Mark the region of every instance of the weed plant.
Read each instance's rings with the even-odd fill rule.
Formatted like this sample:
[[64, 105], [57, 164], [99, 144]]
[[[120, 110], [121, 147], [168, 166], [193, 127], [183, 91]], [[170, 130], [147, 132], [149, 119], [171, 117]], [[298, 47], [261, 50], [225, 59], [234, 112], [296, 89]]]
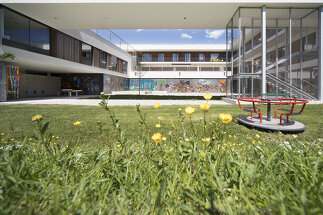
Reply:
[[[87, 144], [84, 148], [84, 128], [81, 120], [73, 122], [75, 136], [67, 139], [50, 134], [48, 127], [50, 123], [40, 115], [33, 116], [35, 134], [26, 135], [23, 140], [14, 139], [4, 133], [0, 133], [0, 214], [7, 214], [217, 214], [323, 214], [323, 184], [322, 139], [316, 137], [312, 140], [301, 141], [297, 136], [287, 139], [280, 133], [276, 133], [275, 138], [267, 138], [261, 134], [249, 136], [232, 130], [232, 116], [228, 113], [221, 113], [217, 119], [209, 119], [210, 106], [205, 103], [200, 105], [201, 111], [191, 107], [177, 110], [176, 117], [170, 116], [156, 103], [154, 111], [160, 115], [152, 127], [144, 110], [137, 104], [136, 109], [139, 121], [138, 135], [134, 136], [128, 133], [116, 115], [114, 110], [109, 107], [106, 98], [102, 97], [100, 105], [107, 112], [113, 129], [108, 138], [101, 140], [105, 144], [91, 145]], [[99, 138], [106, 138], [100, 134], [105, 131], [101, 121], [96, 124]], [[197, 111], [203, 113], [201, 120], [192, 120]]]

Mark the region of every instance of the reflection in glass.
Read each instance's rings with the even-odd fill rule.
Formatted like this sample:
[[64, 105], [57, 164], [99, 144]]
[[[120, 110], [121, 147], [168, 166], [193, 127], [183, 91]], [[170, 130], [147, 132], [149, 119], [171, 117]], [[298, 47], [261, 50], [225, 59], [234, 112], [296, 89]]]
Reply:
[[41, 24], [33, 21], [31, 19], [30, 24], [30, 45], [37, 48], [46, 50], [50, 50], [50, 30], [48, 27]]
[[82, 63], [88, 65], [92, 65], [92, 47], [90, 45], [83, 43], [82, 44]]
[[102, 51], [101, 51], [100, 56], [100, 68], [104, 68], [105, 70], [107, 63], [107, 53]]

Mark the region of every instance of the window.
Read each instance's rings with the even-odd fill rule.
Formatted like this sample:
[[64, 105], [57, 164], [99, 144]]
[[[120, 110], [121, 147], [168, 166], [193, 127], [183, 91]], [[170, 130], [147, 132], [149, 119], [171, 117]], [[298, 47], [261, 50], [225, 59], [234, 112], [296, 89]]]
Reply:
[[163, 53], [159, 53], [158, 56], [158, 62], [164, 62], [164, 54]]
[[123, 61], [123, 73], [127, 73], [127, 69], [128, 63], [125, 61]]
[[24, 16], [18, 14], [8, 9], [4, 9], [4, 36], [2, 40], [5, 45], [11, 46], [22, 49], [39, 53], [49, 55], [50, 53], [50, 28], [38, 22], [31, 20]]
[[205, 54], [204, 53], [200, 53], [199, 56], [199, 61], [204, 62], [205, 60]]
[[143, 53], [142, 56], [142, 61], [145, 62], [151, 62], [152, 60], [152, 55], [149, 53]]
[[177, 53], [173, 53], [173, 62], [178, 62], [179, 60], [179, 54]]
[[110, 70], [113, 71], [117, 71], [117, 57], [116, 57], [112, 55], [111, 56], [111, 61]]
[[88, 65], [92, 65], [92, 47], [89, 45], [85, 43], [82, 43], [82, 63]]
[[215, 62], [218, 61], [219, 54], [217, 53], [212, 53], [210, 59], [211, 62]]
[[102, 51], [100, 53], [100, 68], [104, 68], [105, 69], [107, 65], [107, 53]]
[[191, 54], [189, 53], [185, 53], [185, 62], [190, 62], [191, 60]]

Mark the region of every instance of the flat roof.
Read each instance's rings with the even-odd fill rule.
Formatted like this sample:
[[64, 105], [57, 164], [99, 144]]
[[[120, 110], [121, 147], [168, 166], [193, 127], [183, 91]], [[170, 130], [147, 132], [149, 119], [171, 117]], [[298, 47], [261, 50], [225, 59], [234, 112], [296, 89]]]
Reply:
[[57, 29], [221, 29], [225, 28], [227, 23], [239, 7], [260, 7], [265, 4], [268, 7], [317, 8], [323, 4], [322, 0], [224, 0], [125, 0], [29, 0], [1, 0], [2, 4], [19, 12], [42, 22]]
[[224, 44], [130, 44], [132, 47], [138, 51], [226, 51], [226, 45]]

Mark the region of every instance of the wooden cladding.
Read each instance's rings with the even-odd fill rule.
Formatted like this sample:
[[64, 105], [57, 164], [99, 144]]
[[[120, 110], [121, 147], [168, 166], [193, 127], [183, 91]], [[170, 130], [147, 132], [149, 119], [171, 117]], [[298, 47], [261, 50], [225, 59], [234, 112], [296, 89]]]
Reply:
[[81, 41], [78, 40], [54, 29], [51, 29], [51, 56], [71, 61], [79, 63], [81, 62]]
[[[54, 29], [51, 29], [51, 56], [71, 61], [78, 63], [82, 63], [82, 44], [83, 42], [68, 35]], [[91, 46], [92, 48], [92, 58], [90, 58], [89, 64], [96, 67], [110, 70], [118, 72], [123, 73], [123, 60], [115, 57], [116, 58], [115, 62], [112, 62], [111, 55], [112, 54], [106, 53], [106, 65], [102, 67], [104, 60], [101, 62], [101, 53], [105, 52], [95, 47]], [[111, 65], [115, 63], [117, 65]]]

